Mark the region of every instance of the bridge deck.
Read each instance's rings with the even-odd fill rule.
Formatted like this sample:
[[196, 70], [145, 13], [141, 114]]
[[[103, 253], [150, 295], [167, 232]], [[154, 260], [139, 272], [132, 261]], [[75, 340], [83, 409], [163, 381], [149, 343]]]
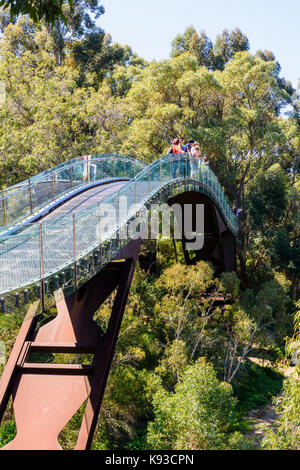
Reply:
[[[44, 258], [44, 271], [47, 272], [55, 271], [57, 267], [57, 261], [59, 258], [61, 266], [72, 262], [74, 255], [73, 232], [69, 230], [69, 224], [64, 225], [64, 216], [79, 213], [83, 210], [93, 206], [99, 201], [120, 189], [127, 181], [122, 181], [118, 182], [114, 181], [113, 183], [108, 183], [101, 186], [92, 188], [74, 197], [44, 216], [43, 221], [52, 221], [55, 226], [51, 226], [44, 228], [44, 244], [43, 248]], [[40, 250], [40, 237], [36, 235], [36, 224], [23, 225], [25, 226], [16, 238], [15, 236], [13, 245], [9, 238], [0, 245], [2, 267], [0, 271], [4, 274], [0, 280], [0, 294], [7, 291], [13, 286], [17, 286], [20, 281], [25, 278], [34, 283], [41, 273], [41, 261], [39, 256]], [[89, 237], [93, 244], [95, 237], [95, 231], [97, 228], [97, 219], [92, 226], [89, 219], [89, 224], [83, 223], [78, 223], [76, 228], [77, 242], [77, 251], [80, 251], [80, 239], [86, 244]], [[47, 237], [47, 230], [51, 232], [51, 236]]]
[[86, 210], [95, 205], [99, 201], [105, 197], [120, 189], [127, 181], [122, 181], [120, 182], [108, 183], [101, 186], [96, 187], [86, 190], [65, 202], [61, 205], [53, 210], [48, 214], [43, 217], [43, 220], [47, 221], [52, 219], [56, 219], [82, 210]]

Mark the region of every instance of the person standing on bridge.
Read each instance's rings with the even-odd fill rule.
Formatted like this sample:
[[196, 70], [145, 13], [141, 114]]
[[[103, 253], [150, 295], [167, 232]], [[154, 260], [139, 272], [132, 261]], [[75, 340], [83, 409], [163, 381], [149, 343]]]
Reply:
[[189, 158], [189, 160], [187, 164], [187, 175], [190, 175], [192, 170], [192, 154], [195, 143], [196, 142], [192, 139], [190, 139], [187, 144], [186, 147], [186, 153], [188, 154]]
[[199, 164], [209, 164], [209, 163], [205, 154], [198, 143], [199, 142], [195, 142], [193, 152], [197, 152], [197, 155]]
[[185, 141], [184, 137], [180, 137], [179, 140], [180, 146], [184, 153], [187, 153], [187, 146], [185, 145]]
[[191, 140], [189, 140], [186, 146], [186, 153], [190, 156], [191, 156], [192, 150], [193, 146], [194, 147], [195, 142], [192, 138]]
[[197, 176], [198, 175], [200, 159], [201, 155], [201, 151], [198, 143], [196, 142], [194, 142], [194, 144], [191, 150], [191, 177], [193, 178]]
[[232, 209], [232, 211], [237, 217], [242, 211], [243, 213], [243, 209], [239, 208], [237, 208], [235, 203], [234, 203]]
[[174, 179], [178, 177], [179, 175], [179, 165], [178, 156], [179, 154], [183, 154], [185, 153], [182, 149], [181, 145], [180, 144], [180, 140], [177, 138], [176, 138], [172, 141], [172, 145], [168, 153], [170, 155], [176, 155], [174, 158], [173, 162], [172, 160], [172, 178]]
[[[188, 160], [184, 161], [183, 162], [181, 159], [179, 169], [180, 167], [180, 175], [186, 177], [190, 174], [190, 163]], [[189, 146], [189, 144], [185, 145], [185, 141], [184, 137], [180, 137], [179, 140], [181, 148], [184, 153], [188, 154]]]
[[206, 155], [200, 147], [201, 153], [200, 163], [203, 163], [208, 165], [209, 163], [208, 159], [207, 161], [207, 157]]

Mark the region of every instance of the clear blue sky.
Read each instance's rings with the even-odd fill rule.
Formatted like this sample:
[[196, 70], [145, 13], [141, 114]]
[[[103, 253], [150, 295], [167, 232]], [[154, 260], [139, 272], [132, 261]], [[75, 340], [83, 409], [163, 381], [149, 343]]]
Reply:
[[99, 23], [104, 30], [112, 35], [113, 41], [129, 45], [139, 55], [150, 61], [154, 59], [159, 60], [169, 56], [171, 42], [178, 33], [183, 33], [186, 27], [193, 24], [197, 31], [205, 30], [210, 39], [215, 40], [216, 35], [226, 28], [230, 30], [239, 27], [249, 40], [251, 48], [251, 52], [255, 53], [259, 49], [267, 49], [272, 51], [282, 66], [281, 75], [292, 81], [295, 86], [300, 75], [300, 56], [299, 52], [300, 38], [300, 0], [151, 0], [101, 0], [107, 12], [100, 19]]

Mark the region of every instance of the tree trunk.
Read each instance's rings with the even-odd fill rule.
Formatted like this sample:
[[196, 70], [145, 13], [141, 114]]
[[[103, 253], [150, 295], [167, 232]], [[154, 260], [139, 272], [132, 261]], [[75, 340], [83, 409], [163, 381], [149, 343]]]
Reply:
[[246, 274], [246, 265], [243, 253], [240, 248], [237, 247], [237, 253], [240, 263], [240, 272], [241, 286], [244, 291], [247, 287]]
[[294, 302], [297, 298], [298, 286], [298, 280], [296, 275], [295, 273], [292, 277], [292, 286], [291, 297]]

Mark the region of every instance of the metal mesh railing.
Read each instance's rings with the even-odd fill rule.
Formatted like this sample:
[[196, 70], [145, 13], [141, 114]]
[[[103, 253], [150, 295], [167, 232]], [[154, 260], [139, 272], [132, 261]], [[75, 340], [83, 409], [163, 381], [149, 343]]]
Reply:
[[[218, 207], [226, 223], [232, 232], [236, 233], [238, 229], [238, 221], [227, 202], [223, 191], [211, 168], [201, 163], [191, 179], [191, 171], [189, 159], [184, 156], [168, 156], [156, 161], [133, 178], [133, 169], [136, 163], [130, 167], [132, 172], [126, 174], [133, 179], [119, 190], [101, 201], [101, 214], [98, 206], [77, 212], [75, 221], [73, 215], [65, 215], [57, 221], [50, 220], [39, 224], [23, 224], [22, 229], [19, 233], [5, 237], [0, 238], [0, 294], [39, 281], [42, 277], [46, 277], [68, 266], [85, 256], [100, 244], [114, 239], [120, 225], [126, 224], [128, 219], [156, 193], [167, 185], [192, 180], [201, 183], [201, 191], [208, 194]], [[120, 222], [120, 197], [125, 198], [128, 210]], [[100, 221], [107, 226], [107, 231], [102, 233], [100, 238], [97, 228]], [[116, 165], [112, 170], [114, 177], [123, 172]], [[107, 218], [107, 213], [113, 214], [114, 220]], [[126, 163], [118, 159], [117, 164]], [[79, 184], [84, 184], [78, 177]], [[106, 169], [105, 176], [110, 171]], [[81, 161], [80, 166], [85, 165]]]
[[[87, 209], [81, 209], [75, 213], [37, 223], [24, 223], [17, 233], [0, 237], [0, 309], [5, 310], [5, 303], [11, 305], [11, 310], [19, 305], [20, 294], [22, 299], [28, 301], [35, 296], [47, 297], [49, 291], [64, 285], [69, 293], [77, 289], [78, 283], [83, 282], [103, 268], [128, 241], [133, 235], [127, 230], [141, 208], [164, 195], [166, 199], [173, 194], [175, 187], [184, 192], [191, 188], [207, 195], [214, 201], [230, 231], [236, 235], [238, 231], [238, 218], [233, 214], [218, 180], [209, 166], [201, 163], [196, 170], [192, 168], [189, 157], [182, 155], [169, 155], [154, 162], [134, 176], [133, 167], [128, 175], [131, 179], [119, 189]], [[126, 199], [126, 211], [122, 207], [122, 203]]]

